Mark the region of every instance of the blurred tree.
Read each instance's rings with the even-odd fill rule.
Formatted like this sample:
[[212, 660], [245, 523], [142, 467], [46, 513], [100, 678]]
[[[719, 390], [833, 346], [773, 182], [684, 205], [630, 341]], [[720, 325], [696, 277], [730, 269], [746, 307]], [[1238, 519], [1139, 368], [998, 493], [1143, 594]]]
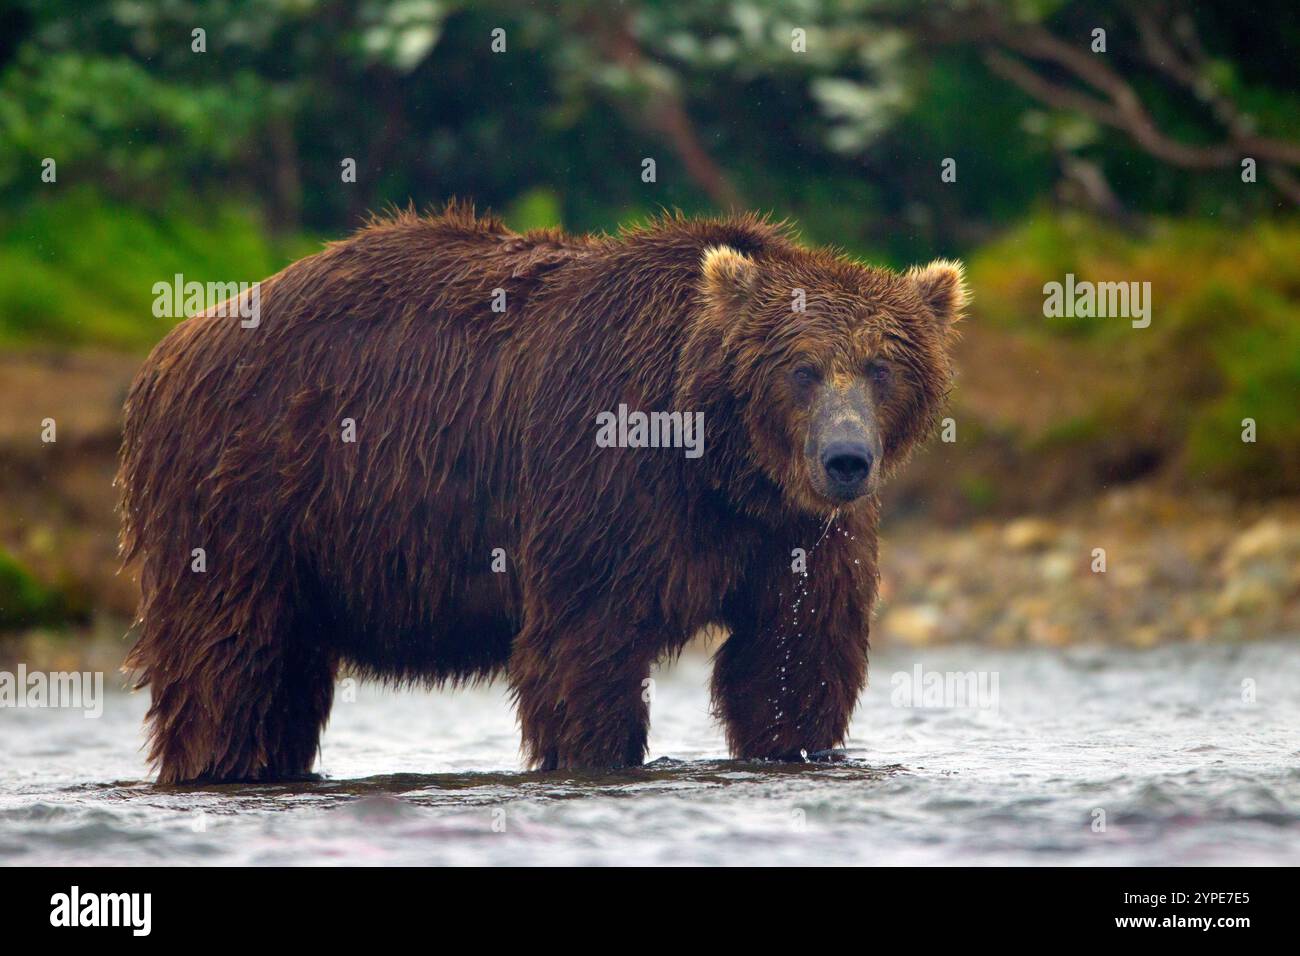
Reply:
[[[1287, 0], [1264, 0], [1249, 7], [1175, 0], [1144, 4], [1075, 0], [798, 0], [604, 3], [437, 0], [168, 0], [147, 4], [106, 0], [19, 0], [0, 11], [0, 213], [44, 194], [33, 186], [43, 157], [58, 159], [60, 182], [86, 183], [124, 202], [158, 209], [179, 195], [252, 200], [280, 230], [341, 231], [387, 203], [435, 203], [455, 193], [506, 209], [530, 195], [555, 196], [566, 225], [600, 229], [667, 205], [694, 211], [745, 204], [797, 218], [809, 235], [892, 261], [968, 248], [1014, 222], [1049, 197], [1114, 217], [1198, 213], [1241, 221], [1276, 207], [1278, 194], [1293, 195], [1300, 110], [1293, 57], [1300, 31]], [[1242, 190], [1237, 167], [1243, 154], [1253, 156], [1273, 189]], [[1088, 48], [1095, 28], [1109, 31], [1105, 54]], [[641, 162], [656, 158], [657, 183], [641, 182]], [[954, 163], [961, 189], [939, 175], [946, 160]], [[356, 164], [355, 183], [342, 175], [347, 160]]]
[[[1134, 0], [1114, 6], [1055, 2], [1007, 3], [984, 0], [943, 0], [897, 15], [920, 36], [933, 42], [977, 45], [989, 69], [1044, 105], [1120, 131], [1142, 151], [1164, 164], [1188, 170], [1238, 170], [1246, 158], [1262, 165], [1271, 184], [1294, 204], [1300, 204], [1300, 182], [1292, 172], [1300, 163], [1300, 97], [1296, 97], [1294, 4], [1258, 4], [1233, 10], [1225, 5], [1176, 0]], [[1202, 25], [1221, 38], [1244, 30], [1254, 33], [1260, 51], [1276, 46], [1288, 51], [1279, 85], [1276, 74], [1246, 79], [1250, 58], [1210, 54], [1202, 40]], [[1114, 198], [1096, 166], [1074, 159], [1065, 165], [1101, 207], [1114, 206]], [[1251, 113], [1239, 105], [1239, 100], [1254, 105]], [[1272, 45], [1264, 36], [1275, 31]]]

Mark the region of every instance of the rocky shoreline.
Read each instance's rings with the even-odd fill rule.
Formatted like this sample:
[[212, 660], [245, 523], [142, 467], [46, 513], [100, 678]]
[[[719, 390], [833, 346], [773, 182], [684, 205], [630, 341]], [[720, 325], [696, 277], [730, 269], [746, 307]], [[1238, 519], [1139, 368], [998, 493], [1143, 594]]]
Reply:
[[1152, 486], [1125, 486], [1091, 502], [1077, 504], [1054, 514], [945, 526], [926, 520], [909, 520], [883, 530], [881, 544], [881, 598], [872, 641], [920, 645], [971, 639], [1002, 646], [1030, 645], [1057, 646], [1094, 642], [1144, 647], [1179, 641], [1231, 641], [1300, 634], [1300, 502], [1286, 500], [1245, 506], [1226, 498], [1177, 496]]

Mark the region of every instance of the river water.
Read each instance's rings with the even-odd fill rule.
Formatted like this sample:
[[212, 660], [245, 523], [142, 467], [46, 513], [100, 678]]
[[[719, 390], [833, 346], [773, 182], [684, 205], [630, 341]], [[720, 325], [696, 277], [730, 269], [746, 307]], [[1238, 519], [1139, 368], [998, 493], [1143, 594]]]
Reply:
[[[140, 750], [145, 694], [111, 693], [98, 720], [70, 710], [0, 709], [0, 864], [1106, 864], [1300, 864], [1300, 641], [1259, 644], [1170, 646], [1142, 652], [1095, 648], [997, 651], [972, 646], [878, 652], [842, 763], [769, 766], [726, 761], [720, 733], [707, 715], [707, 659], [692, 655], [656, 677], [650, 766], [636, 771], [599, 775], [521, 773], [514, 717], [501, 687], [427, 694], [362, 687], [353, 702], [339, 701], [322, 743], [321, 783], [163, 790], [148, 783]], [[982, 695], [913, 701], [951, 706], [905, 706], [919, 666], [921, 688], [932, 674], [976, 672]]]

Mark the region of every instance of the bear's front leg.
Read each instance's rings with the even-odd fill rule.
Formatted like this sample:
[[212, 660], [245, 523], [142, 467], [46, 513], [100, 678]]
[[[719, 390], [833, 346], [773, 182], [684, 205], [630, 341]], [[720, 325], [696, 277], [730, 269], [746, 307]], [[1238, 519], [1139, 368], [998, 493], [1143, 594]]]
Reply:
[[723, 724], [732, 756], [743, 759], [797, 760], [841, 746], [867, 676], [869, 615], [875, 584], [863, 564], [837, 568], [822, 567], [819, 576], [793, 577], [786, 568], [783, 580], [750, 592], [730, 616], [731, 634], [715, 655], [712, 688], [714, 714]]
[[632, 631], [619, 629], [594, 617], [585, 618], [545, 629], [524, 629], [516, 640], [509, 664], [509, 679], [517, 704], [525, 757], [530, 767], [541, 770], [572, 769], [610, 769], [640, 765], [645, 758], [649, 715], [644, 683], [649, 674], [650, 660], [630, 637]]

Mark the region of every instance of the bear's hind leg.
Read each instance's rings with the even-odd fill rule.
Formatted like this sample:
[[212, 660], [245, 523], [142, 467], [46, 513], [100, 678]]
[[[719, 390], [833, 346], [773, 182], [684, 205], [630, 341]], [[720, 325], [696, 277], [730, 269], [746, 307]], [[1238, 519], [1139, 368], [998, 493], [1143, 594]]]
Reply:
[[320, 633], [288, 606], [285, 594], [271, 591], [251, 603], [246, 597], [233, 606], [216, 601], [172, 606], [154, 600], [155, 612], [146, 611], [141, 637], [127, 663], [142, 670], [141, 684], [150, 685], [152, 701], [148, 715], [151, 762], [157, 766], [159, 784], [286, 780], [308, 776], [332, 702], [336, 664]]

